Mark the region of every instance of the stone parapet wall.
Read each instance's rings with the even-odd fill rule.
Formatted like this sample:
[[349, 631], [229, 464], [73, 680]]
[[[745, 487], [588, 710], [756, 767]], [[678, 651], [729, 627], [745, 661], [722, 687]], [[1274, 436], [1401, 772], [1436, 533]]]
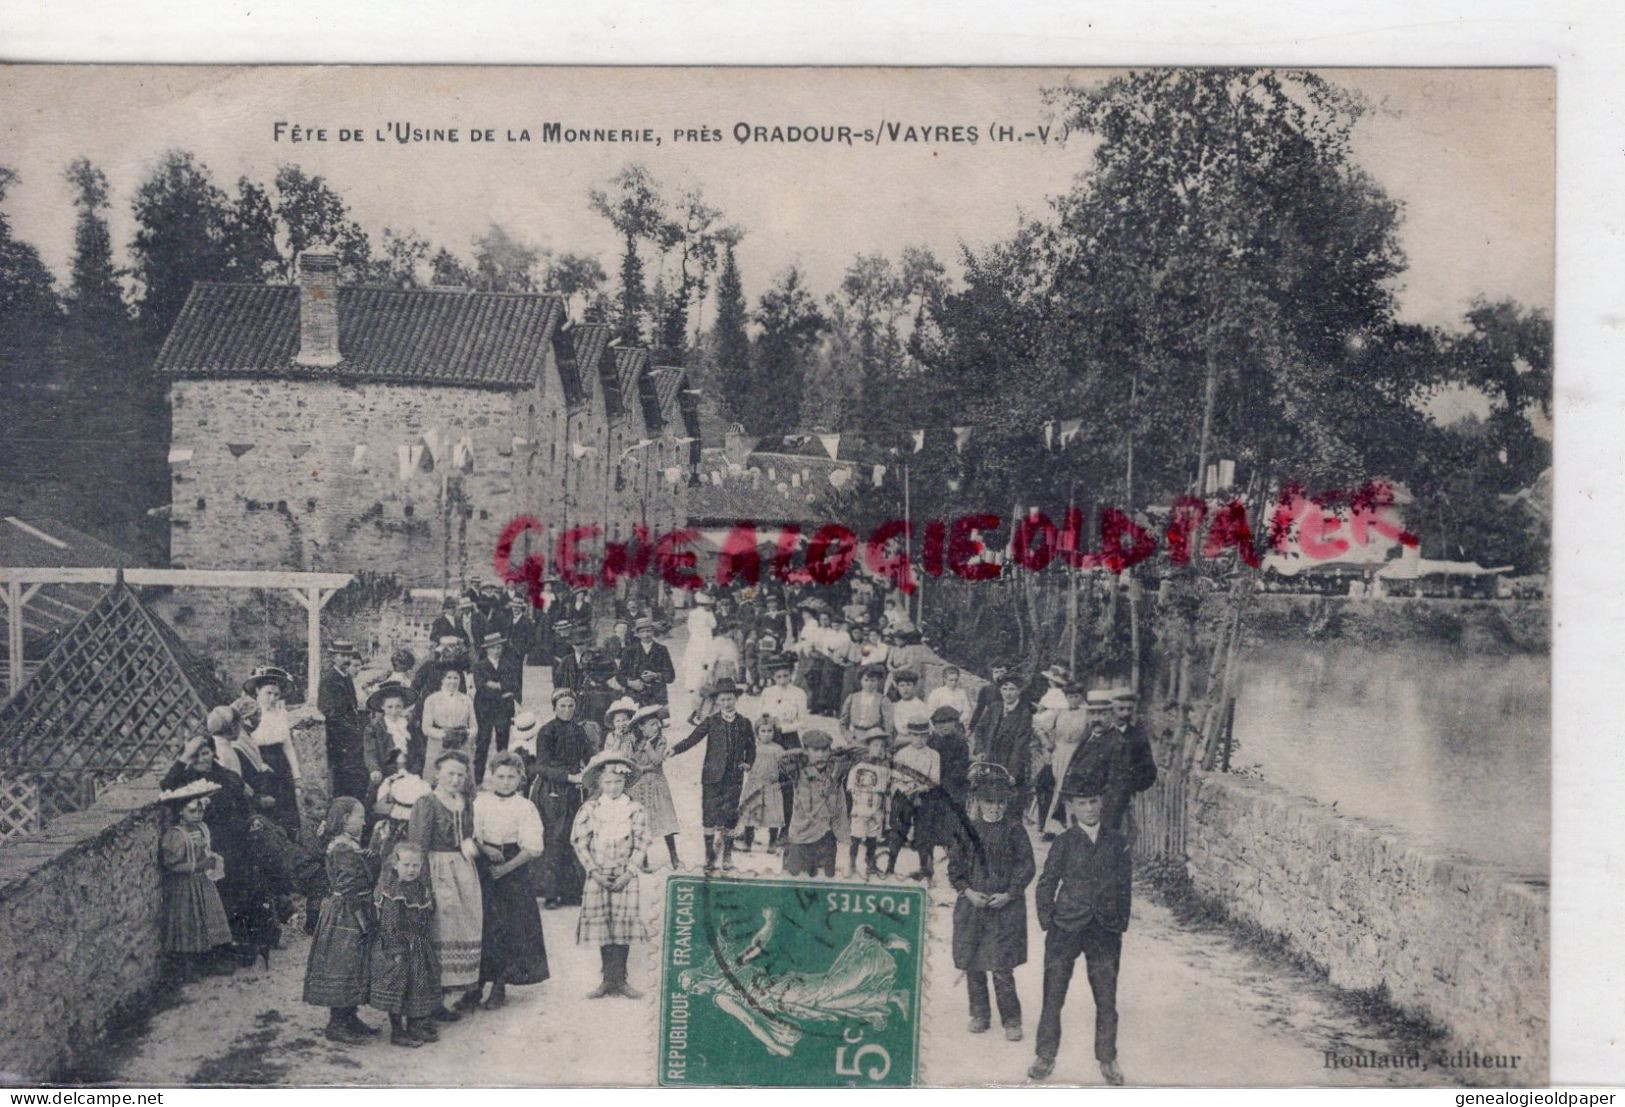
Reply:
[[158, 803], [155, 785], [114, 786], [92, 808], [56, 818], [44, 832], [0, 847], [0, 980], [5, 992], [0, 1007], [0, 1083], [39, 1082], [60, 1075], [89, 1056], [112, 1024], [148, 996], [160, 978], [159, 914], [161, 887], [157, 850], [167, 814]]
[[1549, 892], [1544, 882], [1420, 846], [1397, 830], [1352, 817], [1260, 781], [1230, 774], [1198, 773], [1188, 790], [1187, 871], [1198, 893], [1237, 917], [1287, 941], [1292, 949], [1326, 970], [1333, 985], [1352, 990], [1385, 989], [1390, 1002], [1447, 1028], [1455, 1045], [1487, 1054], [1520, 1056], [1519, 1070], [1500, 1074], [1514, 1081], [1545, 1079], [1549, 1018]]

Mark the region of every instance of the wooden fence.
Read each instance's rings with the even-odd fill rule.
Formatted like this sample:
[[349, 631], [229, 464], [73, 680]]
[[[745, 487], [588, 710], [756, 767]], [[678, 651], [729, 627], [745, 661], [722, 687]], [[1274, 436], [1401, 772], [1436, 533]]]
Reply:
[[1183, 862], [1185, 855], [1187, 773], [1163, 769], [1152, 787], [1133, 797], [1132, 812], [1135, 828], [1133, 855], [1136, 863], [1167, 861]]

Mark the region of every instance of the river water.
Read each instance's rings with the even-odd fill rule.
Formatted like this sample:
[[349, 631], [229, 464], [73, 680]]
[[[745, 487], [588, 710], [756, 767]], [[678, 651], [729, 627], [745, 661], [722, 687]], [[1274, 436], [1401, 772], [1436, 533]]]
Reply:
[[1337, 807], [1339, 811], [1390, 824], [1434, 846], [1545, 878], [1549, 873], [1550, 809], [1550, 671], [1547, 657], [1466, 655], [1444, 647], [1310, 646], [1273, 644], [1254, 648], [1247, 657], [1237, 709], [1233, 769], [1254, 768], [1271, 783]]

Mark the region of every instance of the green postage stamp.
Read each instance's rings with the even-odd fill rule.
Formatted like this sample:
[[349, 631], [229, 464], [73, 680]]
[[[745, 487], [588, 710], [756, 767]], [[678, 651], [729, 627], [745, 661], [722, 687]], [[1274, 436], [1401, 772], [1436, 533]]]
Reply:
[[668, 882], [664, 932], [658, 1081], [663, 1086], [912, 1086], [918, 1067], [923, 946], [929, 905], [923, 888], [803, 881], [734, 880], [676, 876]]

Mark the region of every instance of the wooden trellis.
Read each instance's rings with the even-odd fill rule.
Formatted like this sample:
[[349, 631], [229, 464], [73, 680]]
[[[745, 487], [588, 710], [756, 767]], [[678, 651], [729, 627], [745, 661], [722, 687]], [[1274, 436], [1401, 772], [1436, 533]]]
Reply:
[[57, 645], [21, 689], [0, 708], [0, 837], [35, 832], [60, 814], [89, 806], [108, 782], [156, 771], [175, 753], [187, 735], [202, 732], [210, 707], [230, 701], [231, 695], [167, 625], [150, 613], [126, 584], [118, 580]]

